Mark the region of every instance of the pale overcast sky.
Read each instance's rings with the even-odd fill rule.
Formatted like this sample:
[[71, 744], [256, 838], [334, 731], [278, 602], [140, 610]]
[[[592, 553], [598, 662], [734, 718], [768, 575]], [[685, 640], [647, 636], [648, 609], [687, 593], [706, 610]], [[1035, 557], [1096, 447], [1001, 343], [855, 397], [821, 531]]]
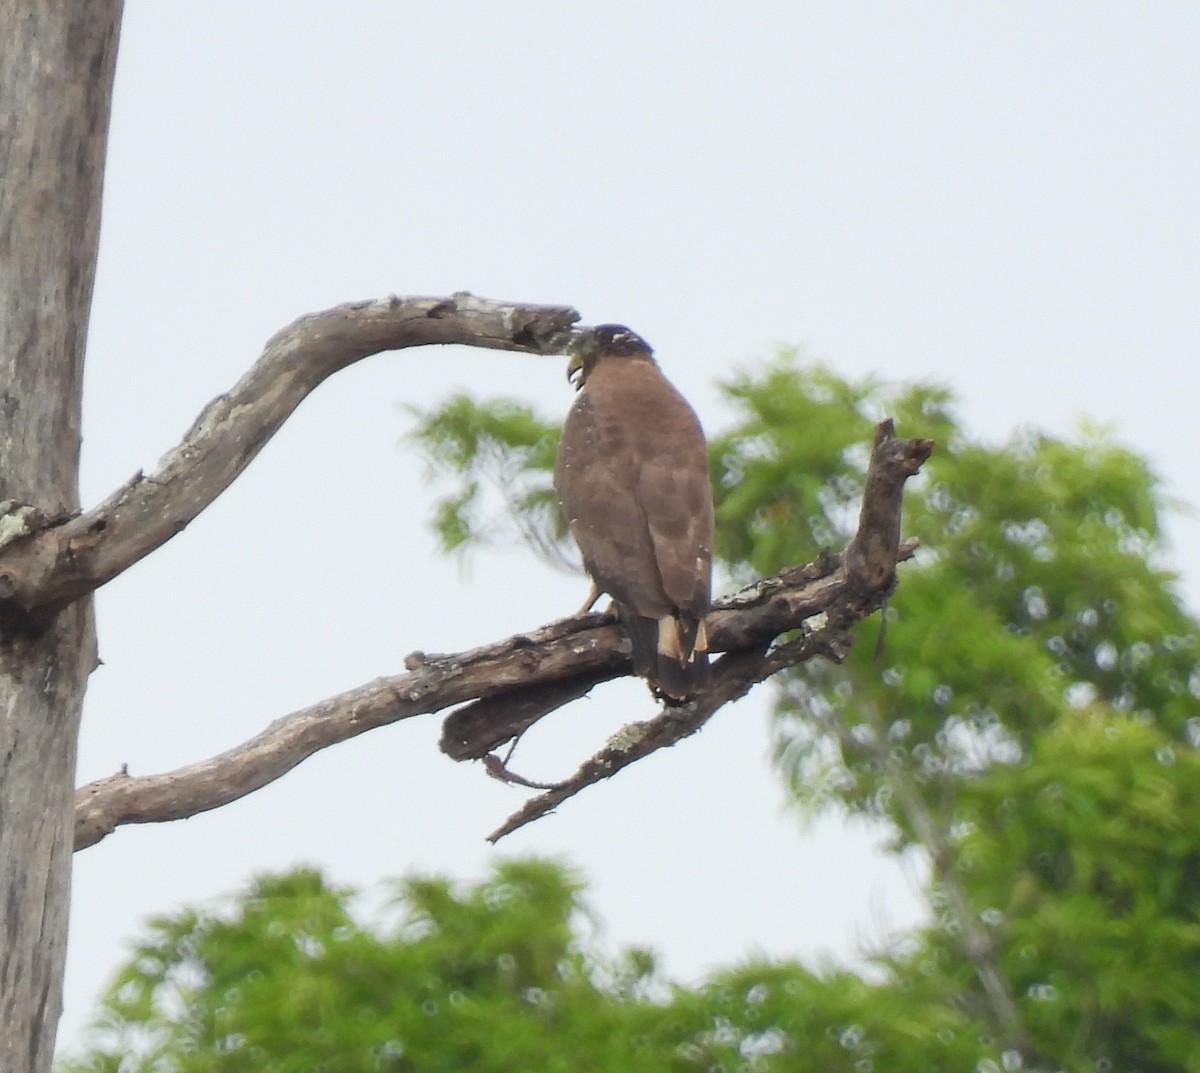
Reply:
[[[645, 336], [711, 431], [725, 420], [713, 382], [785, 343], [801, 344], [845, 374], [942, 381], [957, 390], [970, 429], [997, 440], [1028, 424], [1068, 435], [1085, 413], [1150, 457], [1172, 495], [1200, 504], [1193, 411], [1200, 322], [1200, 7], [1188, 4], [495, 3], [130, 0], [121, 45], [85, 411], [84, 503], [91, 504], [175, 443], [203, 404], [237, 380], [273, 332], [300, 314], [355, 298], [468, 290], [491, 297], [576, 305], [587, 322], [624, 321]], [[332, 749], [252, 798], [180, 824], [125, 829], [77, 857], [63, 1043], [69, 1043], [144, 917], [234, 889], [256, 871], [317, 862], [340, 881], [363, 885], [416, 868], [478, 878], [498, 853], [561, 854], [584, 870], [610, 942], [650, 944], [680, 979], [752, 953], [846, 957], [920, 915], [910, 876], [871, 847], [881, 835], [827, 821], [803, 831], [766, 761], [766, 688], [684, 743], [589, 791], [492, 850], [483, 838], [524, 796], [438, 754], [438, 719], [413, 720]], [[232, 489], [182, 535], [98, 595], [102, 658], [86, 708], [79, 778], [161, 772], [236, 745], [285, 712], [401, 668], [406, 652], [466, 649], [571, 612], [587, 587], [516, 551], [476, 557], [466, 571], [434, 554], [421, 465], [399, 442], [408, 425], [401, 403], [431, 404], [453, 389], [517, 395], [558, 416], [572, 401], [559, 360], [445, 348], [374, 357], [321, 386]], [[534, 779], [564, 776], [620, 725], [654, 710], [641, 686], [625, 682], [560, 713], [522, 746], [518, 769]], [[1195, 518], [1174, 521], [1175, 560], [1197, 607], [1200, 530]]]

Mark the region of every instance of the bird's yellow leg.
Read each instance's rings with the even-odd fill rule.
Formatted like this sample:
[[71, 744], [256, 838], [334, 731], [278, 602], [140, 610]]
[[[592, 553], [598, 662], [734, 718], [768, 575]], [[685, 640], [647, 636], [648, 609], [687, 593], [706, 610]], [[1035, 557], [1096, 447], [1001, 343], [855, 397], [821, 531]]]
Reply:
[[590, 612], [593, 607], [601, 595], [603, 590], [593, 581], [587, 598], [574, 617], [580, 617]]

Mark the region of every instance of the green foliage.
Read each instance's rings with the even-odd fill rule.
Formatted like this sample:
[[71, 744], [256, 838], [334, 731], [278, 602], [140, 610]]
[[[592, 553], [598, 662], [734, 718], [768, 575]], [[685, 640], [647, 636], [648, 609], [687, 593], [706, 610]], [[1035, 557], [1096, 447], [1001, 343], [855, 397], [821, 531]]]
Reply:
[[652, 955], [635, 949], [605, 958], [589, 940], [578, 880], [559, 863], [518, 859], [499, 864], [491, 878], [468, 888], [441, 878], [411, 878], [395, 883], [391, 910], [369, 925], [352, 912], [350, 892], [332, 887], [314, 870], [263, 877], [223, 906], [157, 919], [107, 994], [89, 1052], [59, 1066], [60, 1073], [239, 1073], [482, 1070], [565, 1073], [577, 1071], [796, 1071], [862, 1073], [866, 1067], [926, 1069], [953, 1060], [965, 1068], [997, 1052], [973, 1020], [955, 1009], [938, 978], [917, 973], [914, 986], [873, 985], [846, 971], [815, 972], [793, 963], [747, 964], [694, 989], [668, 986], [655, 972]]
[[1200, 1069], [1200, 1041], [1194, 1029], [1200, 991], [1200, 754], [1172, 743], [1168, 735], [1150, 723], [1102, 705], [1071, 712], [1038, 738], [1028, 763], [1004, 766], [966, 784], [959, 795], [955, 874], [995, 931], [1004, 974], [1021, 997], [1029, 1031], [1065, 1069], [1102, 1063], [1113, 1069]]
[[452, 482], [453, 488], [433, 501], [432, 524], [444, 551], [464, 552], [473, 546], [494, 545], [516, 536], [558, 566], [571, 560], [566, 547], [567, 531], [551, 483], [561, 426], [540, 420], [528, 406], [510, 399], [479, 403], [459, 393], [432, 412], [406, 407], [415, 422], [406, 439], [417, 445], [426, 458], [431, 478]]
[[[877, 664], [870, 645], [861, 645], [842, 668], [822, 675], [800, 675], [784, 685], [779, 753], [800, 796], [821, 803], [806, 792], [808, 768], [837, 756], [839, 777], [824, 780], [822, 790], [847, 807], [869, 811], [878, 808], [881, 779], [875, 730], [885, 723], [889, 748], [903, 748], [913, 769], [943, 795], [990, 763], [1026, 758], [1037, 735], [1080, 705], [1102, 703], [1152, 719], [1176, 741], [1185, 742], [1190, 720], [1199, 718], [1196, 623], [1176, 598], [1173, 577], [1161, 568], [1158, 486], [1144, 462], [1094, 429], [1085, 429], [1074, 443], [1042, 434], [1024, 434], [998, 449], [971, 442], [955, 427], [944, 399], [937, 399], [932, 421], [942, 438], [920, 481], [914, 482], [906, 499], [906, 530], [923, 543], [917, 562], [903, 569], [900, 587], [891, 601], [885, 659]], [[873, 401], [915, 415], [906, 432], [925, 434], [919, 415], [931, 410], [924, 390]], [[802, 555], [812, 547], [799, 538], [787, 552]], [[789, 435], [794, 423], [785, 421], [780, 435]]]
[[870, 1073], [874, 1070], [974, 1069], [979, 1063], [998, 1062], [1001, 1052], [982, 1025], [957, 1008], [942, 976], [920, 975], [873, 985], [853, 973], [833, 971], [814, 972], [792, 962], [753, 963], [717, 974], [709, 983], [693, 991], [677, 991], [673, 1008], [676, 1021], [686, 1026], [687, 1041], [678, 1048], [695, 1070], [770, 1073]]
[[821, 366], [800, 367], [791, 353], [757, 376], [744, 373], [722, 386], [739, 419], [732, 428], [711, 440], [718, 525], [718, 553], [738, 577], [748, 580], [815, 557], [823, 549], [840, 549], [848, 538], [861, 494], [864, 467], [872, 433], [865, 409], [878, 389], [872, 382], [852, 386]]
[[589, 951], [580, 935], [579, 881], [552, 861], [516, 860], [498, 865], [492, 878], [466, 890], [444, 879], [412, 878], [398, 882], [389, 913], [369, 926], [352, 913], [350, 891], [332, 887], [314, 870], [262, 877], [231, 904], [157, 919], [111, 987], [93, 1033], [95, 1042], [88, 1054], [60, 1067], [66, 1073], [255, 1073], [473, 1070], [486, 1071], [659, 1070], [645, 1042], [645, 1028], [662, 1013], [642, 996], [653, 981], [653, 962], [636, 950], [610, 962]]
[[[881, 815], [895, 824], [899, 845], [924, 842], [920, 818], [945, 834], [942, 868], [931, 894], [937, 918], [909, 956], [890, 963], [896, 982], [918, 978], [915, 967], [934, 958], [943, 982], [955, 981], [967, 1008], [988, 1009], [947, 890], [958, 883], [995, 936], [997, 961], [1033, 1047], [1061, 1068], [1200, 1069], [1200, 1042], [1196, 1037], [1200, 855], [1195, 746], [1200, 739], [1199, 631], [1162, 564], [1161, 490], [1144, 460], [1088, 424], [1071, 440], [1025, 431], [998, 447], [971, 441], [959, 426], [947, 394], [926, 387], [887, 389], [873, 383], [830, 390], [823, 370], [789, 370], [786, 364], [731, 386], [740, 420], [717, 444], [724, 457], [751, 455], [721, 496], [725, 549], [752, 571], [769, 572], [849, 537], [862, 477], [846, 454], [852, 428], [865, 440], [866, 417], [892, 412], [902, 433], [936, 439], [936, 453], [905, 495], [905, 532], [922, 540], [917, 561], [905, 567], [891, 604], [884, 659], [876, 663], [871, 644], [860, 645], [842, 667], [808, 668], [781, 683], [776, 754], [800, 804]], [[825, 410], [817, 437], [828, 449], [800, 446], [816, 404]], [[772, 467], [806, 464], [821, 476], [819, 489]], [[916, 811], [897, 791], [897, 779], [920, 801]], [[760, 482], [751, 496], [736, 477]]]

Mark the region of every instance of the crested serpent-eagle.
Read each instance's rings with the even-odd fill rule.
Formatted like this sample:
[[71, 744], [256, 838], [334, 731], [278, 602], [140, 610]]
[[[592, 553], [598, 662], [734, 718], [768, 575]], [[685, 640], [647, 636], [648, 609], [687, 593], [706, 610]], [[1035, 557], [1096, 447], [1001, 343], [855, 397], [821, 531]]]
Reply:
[[633, 667], [665, 701], [684, 702], [704, 689], [709, 674], [704, 617], [710, 606], [714, 513], [704, 434], [693, 409], [662, 374], [647, 342], [625, 326], [605, 324], [584, 332], [575, 347], [568, 373], [579, 394], [565, 421], [554, 477], [556, 491], [594, 587], [588, 609], [601, 592], [611, 595], [631, 642]]

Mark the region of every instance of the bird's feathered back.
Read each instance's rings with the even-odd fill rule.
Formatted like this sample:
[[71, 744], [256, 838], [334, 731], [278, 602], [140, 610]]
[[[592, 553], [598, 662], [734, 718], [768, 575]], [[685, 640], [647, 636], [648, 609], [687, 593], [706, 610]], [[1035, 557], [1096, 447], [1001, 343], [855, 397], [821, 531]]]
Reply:
[[696, 414], [660, 371], [648, 345], [632, 331], [619, 325], [600, 325], [586, 338], [572, 367], [579, 374], [579, 395], [565, 422], [555, 473], [555, 486], [586, 567], [600, 589], [613, 597], [631, 641], [635, 668], [665, 698], [683, 702], [703, 689], [707, 681], [707, 640], [702, 621], [711, 601], [711, 565], [714, 521], [705, 440]]

